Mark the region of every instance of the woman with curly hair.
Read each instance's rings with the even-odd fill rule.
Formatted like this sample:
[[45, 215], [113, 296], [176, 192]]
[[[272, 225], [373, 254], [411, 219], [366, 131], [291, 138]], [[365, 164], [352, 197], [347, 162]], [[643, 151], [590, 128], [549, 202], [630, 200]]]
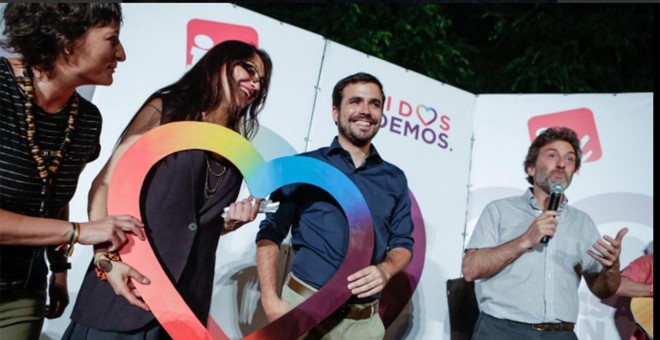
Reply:
[[[75, 192], [80, 175], [85, 165], [98, 157], [100, 149], [99, 141], [102, 119], [98, 108], [77, 93], [76, 88], [82, 85], [111, 85], [116, 65], [127, 58], [118, 37], [123, 15], [119, 3], [72, 4], [40, 3], [8, 3], [4, 10], [4, 33], [7, 38], [2, 47], [17, 57], [0, 59], [0, 175], [0, 334], [6, 339], [38, 339], [45, 318], [59, 318], [69, 302], [66, 279], [70, 266], [65, 255], [71, 255], [74, 243], [87, 244], [107, 243], [114, 251], [127, 241], [127, 233], [133, 233], [144, 240], [142, 223], [131, 215], [111, 216], [84, 223], [69, 222], [68, 204]], [[52, 273], [50, 283], [46, 283], [49, 269]]]

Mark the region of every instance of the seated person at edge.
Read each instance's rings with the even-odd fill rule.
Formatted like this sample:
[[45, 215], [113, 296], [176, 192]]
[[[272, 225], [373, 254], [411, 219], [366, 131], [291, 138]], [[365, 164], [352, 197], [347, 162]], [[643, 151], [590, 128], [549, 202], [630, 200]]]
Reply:
[[[653, 261], [652, 244], [647, 254], [639, 257], [626, 266], [621, 273], [621, 282], [616, 294], [620, 296], [631, 297], [653, 297]], [[646, 340], [652, 338], [640, 327], [636, 325], [629, 339], [632, 340]]]
[[69, 303], [66, 271], [72, 267], [66, 257], [72, 255], [74, 243], [86, 245], [109, 242], [111, 250], [119, 249], [127, 240], [127, 232], [144, 239], [142, 223], [131, 215], [105, 216], [78, 223], [69, 221], [69, 203], [74, 195], [83, 168], [99, 156], [102, 118], [98, 108], [75, 90], [82, 85], [112, 85], [115, 68], [127, 58], [119, 37], [122, 15], [120, 3], [54, 3], [12, 2], [4, 6], [2, 23], [7, 41], [2, 41], [2, 48], [15, 55], [0, 60], [0, 338], [14, 340], [39, 338], [45, 318], [52, 319], [60, 317]]
[[[382, 339], [386, 333], [377, 308], [380, 295], [390, 278], [405, 268], [411, 260], [413, 246], [411, 208], [407, 180], [403, 171], [382, 159], [371, 142], [379, 128], [385, 96], [381, 82], [371, 74], [357, 73], [341, 80], [335, 85], [332, 96], [332, 115], [339, 132], [330, 146], [302, 154], [301, 157], [312, 157], [332, 165], [350, 178], [363, 194], [372, 216], [375, 241], [371, 265], [348, 276], [347, 287], [353, 295], [344, 305], [306, 335], [310, 338], [339, 339]], [[257, 266], [261, 291], [261, 301], [269, 321], [275, 320], [302, 302], [330, 280], [344, 261], [350, 235], [348, 221], [338, 203], [326, 192], [314, 186], [294, 184], [279, 189], [271, 195], [271, 199], [280, 202], [278, 210], [261, 222], [257, 239]], [[277, 293], [277, 259], [281, 243], [290, 230], [292, 234], [291, 244], [295, 254], [290, 273], [283, 288], [281, 298]]]
[[592, 294], [602, 299], [614, 294], [620, 282], [619, 261], [622, 239], [629, 229], [622, 228], [613, 239], [607, 235], [602, 238], [591, 218], [585, 213], [568, 205], [568, 199], [562, 193], [557, 210], [548, 209], [552, 187], [557, 185], [567, 189], [581, 163], [581, 152], [579, 139], [573, 130], [561, 126], [547, 129], [537, 136], [529, 148], [523, 165], [530, 187], [523, 195], [496, 200], [486, 206], [477, 223], [466, 248], [462, 266], [464, 278], [468, 281], [475, 281], [475, 289], [481, 313], [474, 328], [473, 339], [577, 339], [574, 328], [579, 308], [578, 287], [583, 276]]
[[[216, 252], [220, 235], [235, 230], [256, 217], [261, 199], [254, 200], [250, 197], [236, 203], [243, 178], [238, 169], [220, 155], [201, 150], [188, 150], [169, 155], [152, 168], [144, 183], [140, 203], [146, 231], [157, 257], [183, 299], [203, 325], [207, 324], [212, 295]], [[213, 47], [188, 71], [178, 81], [157, 91], [146, 100], [123, 133], [112, 156], [94, 181], [90, 193], [91, 201], [89, 214], [91, 218], [105, 215], [109, 180], [118, 161], [130, 145], [146, 132], [163, 124], [181, 121], [193, 121], [214, 123], [238, 132], [248, 138], [252, 137], [258, 127], [257, 115], [265, 104], [272, 70], [272, 61], [266, 52], [239, 41], [225, 41]], [[160, 339], [169, 337], [137, 292], [135, 283], [148, 284], [148, 279], [103, 247], [96, 247], [93, 261], [85, 276], [71, 316], [72, 321], [64, 334], [64, 339]], [[229, 205], [227, 216], [223, 218], [223, 209]]]

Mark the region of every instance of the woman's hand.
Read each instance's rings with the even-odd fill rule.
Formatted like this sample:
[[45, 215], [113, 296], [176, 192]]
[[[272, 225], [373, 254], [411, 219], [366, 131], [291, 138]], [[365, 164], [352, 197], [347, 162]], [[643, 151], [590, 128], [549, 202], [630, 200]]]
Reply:
[[233, 231], [248, 223], [253, 221], [256, 217], [259, 211], [260, 206], [263, 199], [261, 198], [257, 199], [253, 199], [251, 195], [247, 198], [230, 204], [229, 209], [224, 219], [224, 225], [225, 233]]
[[149, 284], [150, 282], [146, 277], [128, 265], [120, 261], [111, 261], [112, 267], [109, 271], [106, 272], [108, 284], [109, 283], [117, 296], [122, 296], [127, 299], [129, 303], [145, 310], [146, 311], [150, 311], [149, 307], [143, 301], [133, 282], [135, 280], [142, 284]]

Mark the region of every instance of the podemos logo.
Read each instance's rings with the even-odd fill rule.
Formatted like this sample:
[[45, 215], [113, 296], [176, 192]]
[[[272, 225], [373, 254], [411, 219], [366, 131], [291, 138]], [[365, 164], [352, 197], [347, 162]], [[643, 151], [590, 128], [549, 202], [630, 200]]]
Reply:
[[224, 41], [231, 40], [238, 40], [258, 47], [258, 35], [255, 29], [251, 27], [199, 19], [191, 19], [187, 25], [187, 32], [186, 65], [189, 66], [193, 65], [210, 49], [214, 46]]
[[[429, 145], [433, 145], [446, 150], [449, 146], [449, 132], [451, 128], [451, 116], [441, 113], [434, 107], [423, 104], [412, 104], [404, 100], [394, 100], [391, 96], [386, 98], [384, 106], [382, 122], [381, 127], [391, 132]], [[450, 147], [448, 151], [453, 151]]]

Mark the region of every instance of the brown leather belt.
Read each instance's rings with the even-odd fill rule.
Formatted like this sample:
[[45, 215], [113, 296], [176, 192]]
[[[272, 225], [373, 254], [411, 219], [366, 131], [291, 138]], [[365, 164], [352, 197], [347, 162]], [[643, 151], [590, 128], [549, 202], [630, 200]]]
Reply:
[[[374, 301], [372, 305], [365, 306], [361, 305], [345, 304], [341, 306], [338, 310], [333, 313], [333, 316], [339, 316], [348, 319], [357, 320], [368, 319], [378, 312], [378, 301]], [[307, 299], [316, 292], [306, 287], [292, 276], [291, 276], [286, 285], [293, 291]]]
[[310, 297], [311, 295], [315, 293], [314, 291], [306, 287], [297, 280], [292, 276], [290, 276], [289, 281], [288, 279], [287, 285], [290, 289], [302, 296], [306, 299]]
[[573, 331], [574, 327], [574, 323], [547, 323], [529, 324], [523, 323], [526, 325], [535, 330], [542, 331]]
[[347, 304], [342, 305], [335, 313], [338, 313], [339, 316], [343, 316], [343, 318], [355, 320], [359, 320], [368, 319], [378, 312], [377, 311], [378, 304], [376, 301], [373, 305], [363, 306]]

